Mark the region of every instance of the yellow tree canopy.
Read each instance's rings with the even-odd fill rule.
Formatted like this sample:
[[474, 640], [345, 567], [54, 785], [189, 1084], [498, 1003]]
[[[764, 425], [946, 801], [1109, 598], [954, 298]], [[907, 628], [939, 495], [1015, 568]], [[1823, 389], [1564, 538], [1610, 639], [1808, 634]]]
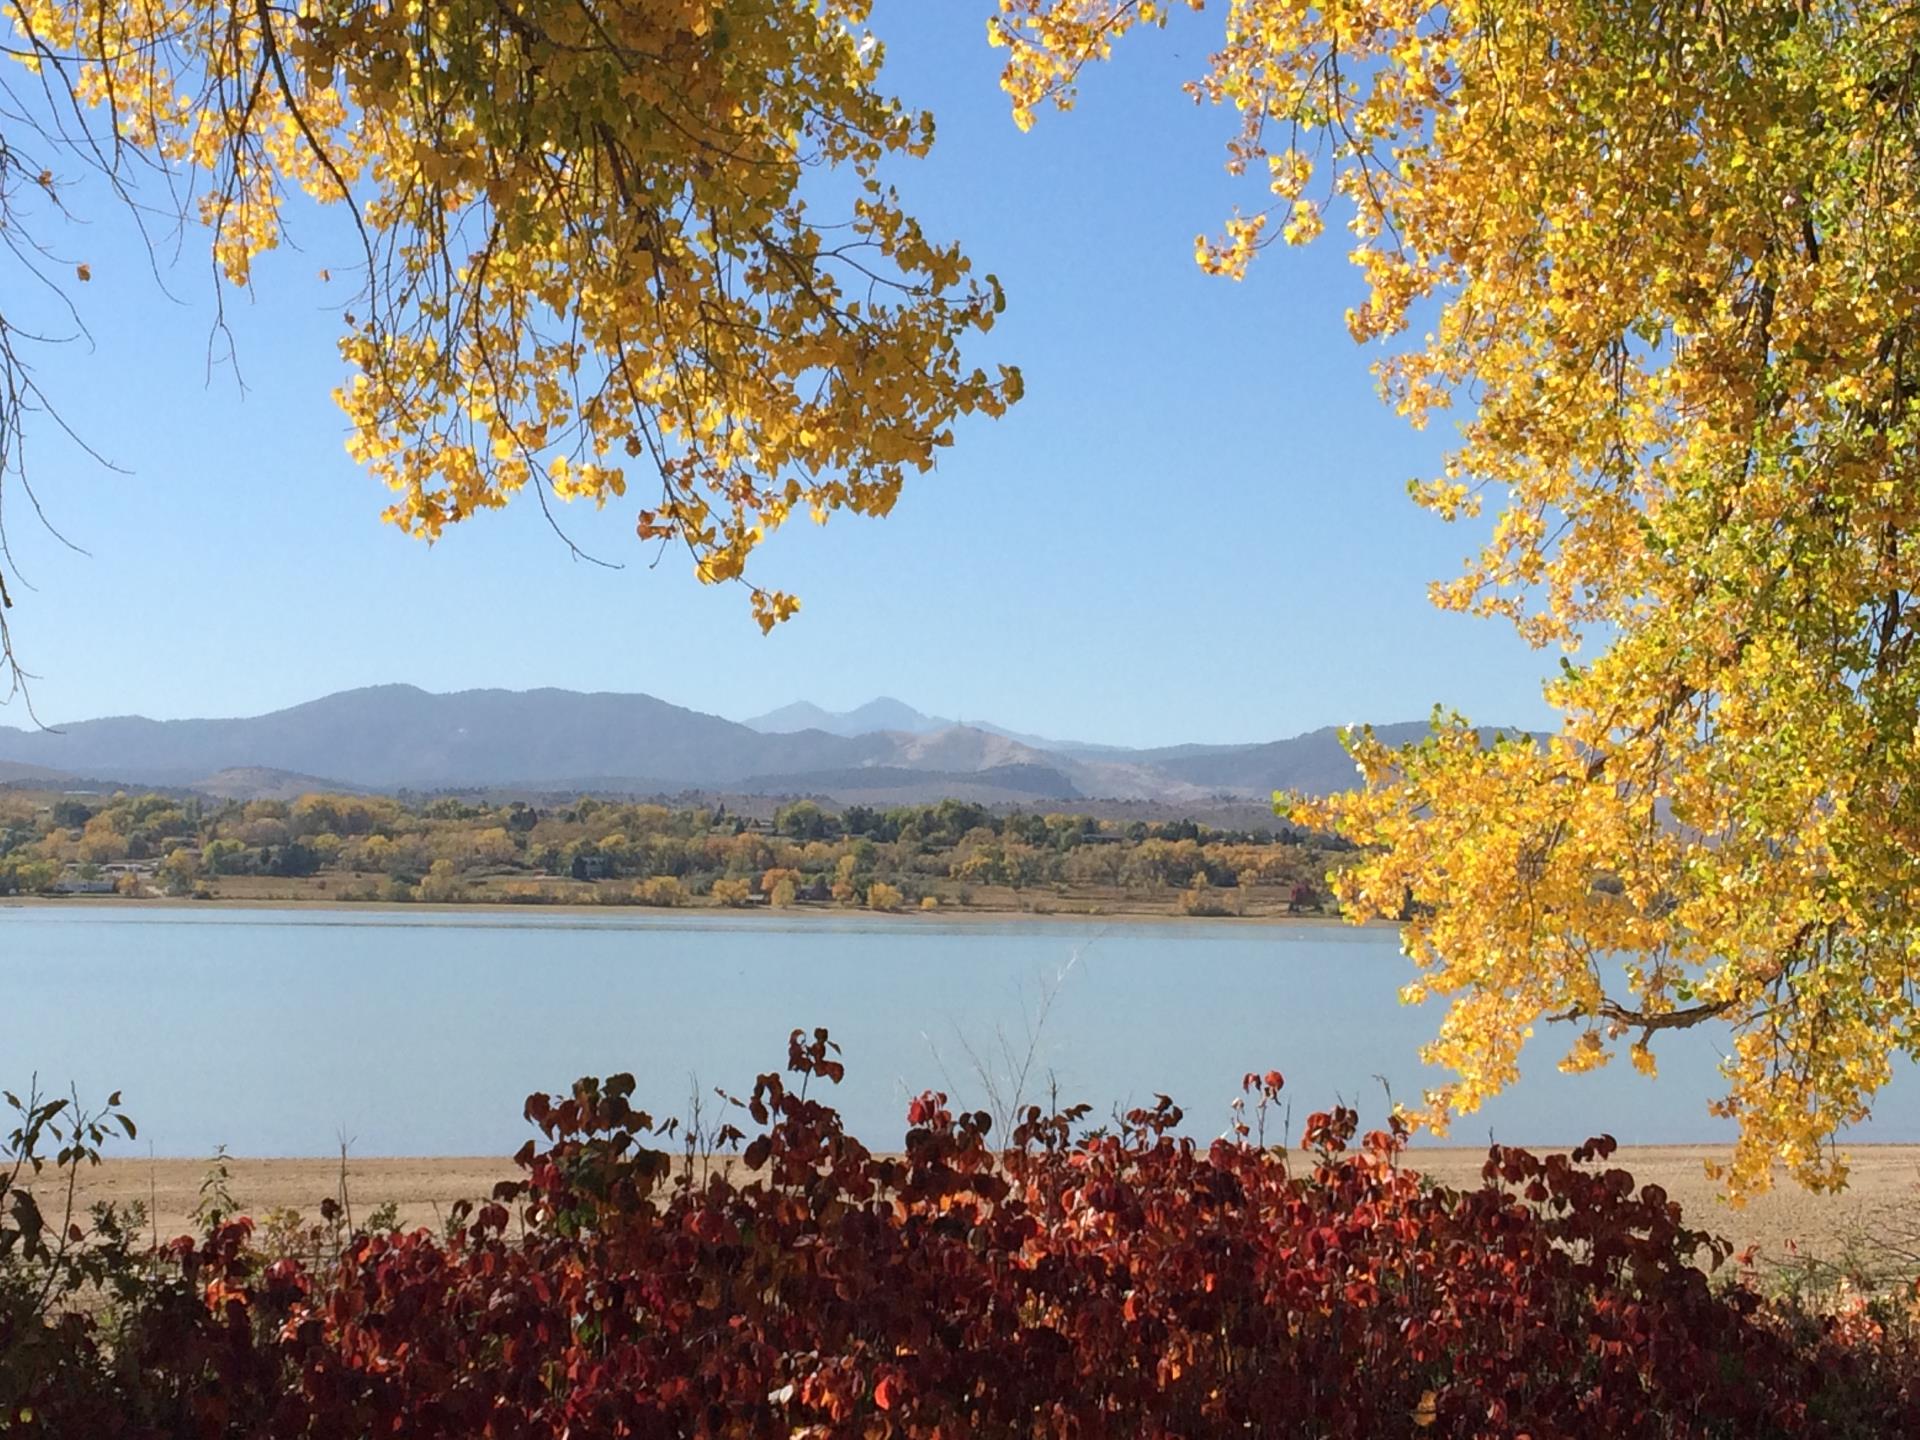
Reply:
[[[351, 376], [337, 396], [352, 425], [350, 449], [399, 494], [387, 518], [424, 538], [528, 489], [603, 503], [640, 482], [639, 535], [687, 546], [702, 581], [740, 580], [753, 547], [794, 512], [886, 514], [908, 475], [929, 468], [963, 412], [998, 413], [1020, 394], [1017, 371], [982, 372], [962, 358], [963, 340], [991, 327], [1003, 301], [994, 277], [976, 279], [959, 248], [926, 236], [880, 173], [887, 157], [924, 154], [933, 124], [877, 90], [881, 51], [864, 29], [869, 0], [237, 0], [7, 0], [10, 108], [0, 195], [11, 234], [90, 168], [139, 206], [187, 192], [228, 282], [247, 285], [256, 257], [279, 244], [289, 196], [349, 207], [364, 251], [363, 293], [350, 308], [341, 345]], [[32, 382], [10, 342], [0, 403], [0, 463], [14, 458]], [[793, 596], [752, 586], [753, 611], [765, 628], [793, 612]]]
[[[1373, 848], [1340, 886], [1354, 916], [1409, 914], [1405, 946], [1423, 973], [1410, 993], [1452, 1002], [1430, 1055], [1459, 1078], [1428, 1097], [1431, 1122], [1470, 1110], [1514, 1078], [1522, 1042], [1548, 1017], [1577, 1026], [1569, 1067], [1603, 1064], [1619, 1042], [1648, 1070], [1663, 1030], [1713, 1021], [1730, 1031], [1723, 1110], [1743, 1127], [1729, 1179], [1735, 1193], [1764, 1187], [1776, 1163], [1816, 1186], [1845, 1178], [1833, 1132], [1863, 1117], [1896, 1052], [1920, 1052], [1920, 668], [1914, 653], [1920, 570], [1920, 13], [1910, 7], [1803, 0], [1665, 7], [1640, 0], [1230, 1], [1223, 44], [1194, 90], [1240, 115], [1229, 163], [1262, 185], [1258, 203], [1199, 246], [1203, 264], [1233, 276], [1272, 238], [1310, 240], [1326, 217], [1348, 224], [1366, 295], [1349, 316], [1356, 340], [1390, 342], [1379, 372], [1386, 395], [1417, 424], [1459, 400], [1458, 447], [1415, 496], [1447, 519], [1485, 514], [1486, 543], [1461, 576], [1434, 589], [1440, 605], [1510, 618], [1531, 642], [1568, 652], [1547, 692], [1563, 721], [1551, 739], [1487, 743], [1459, 716], [1440, 715], [1432, 741], [1402, 754], [1356, 736], [1364, 792], [1294, 811]], [[1012, 50], [1004, 80], [1022, 124], [1045, 102], [1069, 103], [1079, 70], [1130, 30], [1166, 22], [1154, 0], [1002, 0], [990, 37]]]

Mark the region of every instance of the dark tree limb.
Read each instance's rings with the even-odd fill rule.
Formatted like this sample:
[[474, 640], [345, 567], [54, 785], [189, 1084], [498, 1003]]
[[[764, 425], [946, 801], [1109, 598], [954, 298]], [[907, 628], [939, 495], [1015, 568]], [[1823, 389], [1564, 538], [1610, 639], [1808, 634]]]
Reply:
[[1592, 1010], [1577, 1006], [1546, 1017], [1551, 1022], [1565, 1022], [1591, 1018], [1602, 1019], [1629, 1028], [1635, 1028], [1649, 1033], [1662, 1030], [1688, 1028], [1714, 1019], [1732, 1009], [1736, 1002], [1731, 1000], [1707, 1003], [1670, 1011], [1657, 1012], [1628, 1008], [1611, 999], [1604, 999]]

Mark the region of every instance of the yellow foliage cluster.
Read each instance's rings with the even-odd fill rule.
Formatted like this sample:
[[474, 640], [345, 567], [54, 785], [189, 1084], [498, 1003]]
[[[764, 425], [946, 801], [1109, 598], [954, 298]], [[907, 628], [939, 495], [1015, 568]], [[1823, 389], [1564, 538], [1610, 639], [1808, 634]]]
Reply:
[[[1018, 372], [968, 366], [961, 341], [991, 327], [1004, 302], [995, 278], [976, 279], [958, 247], [929, 238], [879, 176], [883, 160], [926, 153], [933, 124], [877, 90], [881, 51], [864, 29], [869, 1], [627, 0], [617, 5], [554, 0], [311, 0], [284, 6], [160, 0], [19, 0], [9, 54], [109, 116], [113, 143], [200, 177], [198, 208], [228, 281], [249, 284], [257, 257], [281, 244], [284, 201], [292, 191], [351, 207], [366, 261], [341, 348], [354, 373], [337, 395], [352, 426], [348, 449], [400, 494], [386, 518], [425, 539], [532, 486], [601, 505], [626, 493], [635, 463], [657, 478], [660, 493], [639, 512], [638, 534], [686, 546], [701, 581], [741, 580], [752, 550], [793, 512], [887, 514], [908, 474], [928, 470], [962, 413], [998, 414], [1021, 393]], [[826, 167], [851, 175], [849, 211], [815, 219], [808, 173]], [[765, 628], [794, 613], [794, 596], [752, 586], [753, 612]]]
[[678, 878], [671, 876], [654, 876], [634, 884], [632, 895], [635, 903], [645, 906], [670, 908], [684, 906], [690, 897]]
[[[1193, 90], [1241, 116], [1228, 163], [1265, 185], [1260, 208], [1199, 245], [1203, 264], [1236, 277], [1263, 243], [1313, 238], [1322, 213], [1346, 213], [1366, 295], [1348, 316], [1355, 339], [1390, 343], [1378, 370], [1386, 396], [1418, 424], [1459, 398], [1471, 401], [1443, 473], [1413, 487], [1417, 500], [1449, 520], [1483, 518], [1480, 553], [1434, 596], [1445, 607], [1510, 618], [1530, 642], [1567, 652], [1547, 696], [1563, 719], [1556, 735], [1491, 743], [1459, 716], [1438, 715], [1432, 741], [1401, 755], [1354, 736], [1363, 793], [1290, 808], [1298, 823], [1334, 826], [1369, 850], [1336, 886], [1352, 915], [1407, 915], [1406, 948], [1423, 972], [1410, 994], [1452, 1002], [1430, 1057], [1458, 1073], [1426, 1106], [1436, 1127], [1512, 1081], [1535, 1024], [1556, 1017], [1578, 1027], [1568, 1067], [1602, 1064], [1619, 1041], [1644, 1070], [1664, 1030], [1711, 1021], [1731, 1027], [1723, 1112], [1742, 1124], [1728, 1180], [1735, 1195], [1765, 1188], [1776, 1165], [1817, 1186], [1844, 1180], [1832, 1135], [1863, 1117], [1897, 1050], [1920, 1049], [1920, 664], [1920, 90], [1920, 11], [1823, 0], [1658, 8], [1586, 1], [1228, 0], [1225, 42]], [[991, 38], [1013, 50], [1004, 81], [1023, 124], [1043, 101], [1069, 102], [1082, 65], [1165, 9], [1131, 0], [1002, 0]]]

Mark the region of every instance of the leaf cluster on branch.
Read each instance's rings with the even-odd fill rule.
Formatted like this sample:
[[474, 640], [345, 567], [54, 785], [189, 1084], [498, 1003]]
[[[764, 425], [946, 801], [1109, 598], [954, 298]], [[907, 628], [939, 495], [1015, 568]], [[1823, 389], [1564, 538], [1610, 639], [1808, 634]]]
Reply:
[[[1228, 160], [1263, 186], [1259, 204], [1198, 246], [1207, 267], [1235, 277], [1274, 239], [1311, 240], [1328, 216], [1344, 221], [1365, 291], [1348, 316], [1356, 340], [1381, 343], [1384, 394], [1418, 425], [1458, 404], [1458, 438], [1441, 472], [1411, 486], [1420, 504], [1483, 535], [1463, 575], [1434, 587], [1441, 606], [1511, 619], [1530, 642], [1568, 651], [1546, 695], [1561, 721], [1551, 739], [1490, 744], [1460, 716], [1437, 714], [1433, 740], [1404, 754], [1354, 736], [1365, 792], [1290, 808], [1296, 821], [1335, 827], [1373, 852], [1339, 882], [1355, 915], [1412, 913], [1406, 948], [1424, 972], [1413, 992], [1452, 1004], [1429, 1056], [1459, 1076], [1429, 1098], [1436, 1127], [1515, 1079], [1521, 1048], [1540, 1020], [1569, 1017], [1582, 1028], [1568, 1065], [1600, 1064], [1622, 1038], [1645, 1068], [1658, 1031], [1711, 1020], [1729, 1027], [1725, 1112], [1743, 1127], [1728, 1179], [1737, 1193], [1763, 1189], [1775, 1164], [1818, 1186], [1845, 1178], [1831, 1136], [1864, 1116], [1898, 1053], [1920, 1052], [1914, 964], [1920, 957], [1920, 603], [1920, 13], [1905, 5], [1786, 0], [1690, 6], [1587, 0], [1368, 0], [1328, 7], [1289, 0], [1229, 0], [1225, 39], [1193, 91], [1241, 118]], [[992, 37], [1012, 49], [1004, 81], [1023, 124], [1047, 101], [1068, 104], [1085, 68], [1128, 32], [1167, 23], [1168, 7], [1150, 0], [1001, 0]]]
[[[641, 482], [638, 535], [686, 547], [702, 582], [741, 581], [754, 548], [793, 514], [887, 514], [907, 476], [929, 469], [963, 413], [1000, 414], [1021, 392], [1017, 370], [983, 371], [962, 356], [965, 340], [991, 328], [1005, 301], [995, 278], [977, 278], [958, 246], [927, 236], [881, 171], [888, 160], [925, 154], [934, 125], [878, 89], [882, 50], [865, 30], [868, 0], [625, 0], [618, 4], [544, 0], [312, 0], [292, 6], [265, 0], [8, 0], [10, 69], [0, 194], [16, 259], [28, 261], [18, 183], [54, 199], [72, 177], [94, 176], [142, 217], [156, 206], [204, 225], [225, 281], [247, 287], [263, 254], [283, 244], [293, 195], [347, 209], [360, 250], [359, 293], [346, 310], [341, 350], [350, 374], [336, 395], [351, 425], [348, 450], [399, 493], [386, 518], [424, 538], [525, 492], [604, 504]], [[23, 417], [38, 399], [15, 332], [0, 325], [0, 462], [15, 458]], [[796, 610], [793, 595], [751, 584], [753, 614], [767, 628]]]

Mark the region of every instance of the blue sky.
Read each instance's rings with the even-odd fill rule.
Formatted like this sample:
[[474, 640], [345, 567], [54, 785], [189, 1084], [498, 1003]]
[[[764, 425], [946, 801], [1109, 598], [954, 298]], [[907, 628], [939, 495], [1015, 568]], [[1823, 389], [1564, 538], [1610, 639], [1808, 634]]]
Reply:
[[334, 225], [311, 225], [259, 268], [255, 292], [225, 297], [239, 372], [209, 363], [214, 294], [200, 236], [187, 235], [161, 289], [117, 214], [91, 204], [92, 223], [52, 237], [95, 278], [75, 291], [95, 343], [41, 356], [38, 374], [77, 431], [128, 473], [105, 471], [40, 425], [29, 460], [42, 503], [85, 556], [63, 550], [11, 496], [6, 518], [27, 581], [12, 622], [44, 721], [136, 712], [162, 717], [256, 713], [356, 685], [402, 680], [439, 690], [486, 686], [637, 690], [737, 719], [801, 697], [840, 709], [885, 692], [937, 713], [992, 719], [1034, 733], [1129, 744], [1268, 739], [1335, 722], [1416, 718], [1441, 701], [1488, 722], [1542, 724], [1538, 680], [1551, 663], [1499, 625], [1432, 612], [1425, 583], [1454, 571], [1475, 538], [1414, 508], [1404, 482], [1434, 469], [1446, 433], [1415, 434], [1382, 405], [1342, 317], [1360, 290], [1337, 229], [1307, 251], [1271, 252], [1240, 285], [1206, 277], [1192, 264], [1193, 237], [1256, 196], [1221, 169], [1230, 116], [1193, 106], [1179, 84], [1202, 67], [1219, 17], [1179, 15], [1170, 34], [1143, 37], [1087, 82], [1080, 107], [1020, 136], [1008, 119], [979, 4], [884, 0], [876, 17], [894, 90], [940, 118], [936, 154], [898, 175], [910, 209], [1006, 282], [1010, 308], [977, 357], [1022, 365], [1028, 398], [1003, 422], [974, 422], [888, 519], [796, 525], [765, 548], [761, 578], [803, 596], [801, 616], [763, 638], [737, 590], [698, 587], [679, 555], [660, 562], [633, 540], [631, 506], [563, 512], [569, 532], [618, 571], [573, 562], [530, 502], [461, 527], [430, 548], [377, 522], [387, 493], [346, 459], [335, 406], [337, 310], [353, 251]]

